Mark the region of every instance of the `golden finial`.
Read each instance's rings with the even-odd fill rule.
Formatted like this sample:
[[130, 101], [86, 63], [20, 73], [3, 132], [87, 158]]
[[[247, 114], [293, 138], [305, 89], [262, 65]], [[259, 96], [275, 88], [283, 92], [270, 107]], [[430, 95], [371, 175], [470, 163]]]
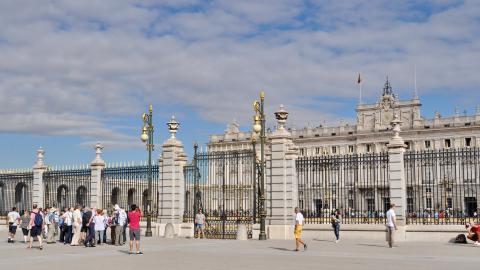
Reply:
[[153, 105], [150, 104], [149, 107], [149, 112], [152, 113], [153, 111]]
[[260, 93], [260, 99], [263, 101], [265, 98], [265, 93], [266, 92], [262, 91]]

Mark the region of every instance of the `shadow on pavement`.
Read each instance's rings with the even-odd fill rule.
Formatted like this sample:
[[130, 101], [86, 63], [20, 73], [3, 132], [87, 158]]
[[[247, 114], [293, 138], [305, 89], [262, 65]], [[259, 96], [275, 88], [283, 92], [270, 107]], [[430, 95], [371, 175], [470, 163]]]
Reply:
[[374, 244], [356, 244], [359, 246], [365, 246], [376, 247], [387, 248], [387, 247], [386, 245]]
[[274, 247], [270, 247], [270, 249], [273, 249], [282, 251], [295, 252], [295, 250], [291, 249], [284, 248]]

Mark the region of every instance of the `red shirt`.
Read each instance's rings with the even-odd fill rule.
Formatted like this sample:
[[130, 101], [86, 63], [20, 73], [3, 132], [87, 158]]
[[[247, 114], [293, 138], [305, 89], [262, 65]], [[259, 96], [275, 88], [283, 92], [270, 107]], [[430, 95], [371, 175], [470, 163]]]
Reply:
[[136, 230], [140, 229], [140, 223], [141, 213], [138, 211], [131, 211], [128, 213], [129, 223], [130, 224], [129, 226], [131, 230]]

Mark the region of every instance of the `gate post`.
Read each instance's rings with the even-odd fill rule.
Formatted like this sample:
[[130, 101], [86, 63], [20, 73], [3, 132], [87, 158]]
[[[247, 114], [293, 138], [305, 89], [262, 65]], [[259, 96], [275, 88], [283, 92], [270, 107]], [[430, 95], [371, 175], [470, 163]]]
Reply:
[[405, 145], [403, 140], [399, 135], [401, 130], [400, 127], [401, 122], [396, 113], [391, 123], [394, 135], [390, 140], [387, 146], [388, 147], [389, 161], [389, 179], [390, 199], [390, 203], [396, 204], [395, 210], [399, 239], [405, 240], [406, 236], [406, 206], [407, 208], [406, 199], [406, 185], [404, 167], [404, 159]]
[[167, 123], [171, 136], [168, 140], [164, 142], [161, 156], [159, 159], [159, 165], [161, 170], [162, 182], [160, 193], [159, 217], [160, 229], [160, 235], [164, 237], [165, 229], [165, 225], [169, 223], [173, 225], [176, 235], [181, 236], [188, 236], [193, 232], [193, 228], [183, 231], [182, 227], [184, 208], [184, 190], [185, 188], [183, 168], [187, 163], [187, 159], [182, 142], [177, 139], [175, 135], [177, 133], [179, 124], [172, 115], [171, 121]]
[[102, 201], [102, 171], [105, 167], [105, 163], [101, 156], [103, 147], [99, 142], [95, 146], [96, 153], [96, 157], [91, 163], [91, 183], [90, 200], [92, 208], [103, 208]]
[[[48, 169], [44, 163], [44, 155], [45, 151], [40, 147], [37, 151], [37, 158], [36, 162], [33, 167], [33, 176], [32, 199], [32, 204], [37, 204], [37, 206], [43, 208], [44, 206], [45, 194], [43, 178], [43, 173]], [[31, 207], [30, 205], [26, 207]]]
[[288, 112], [284, 110], [283, 104], [275, 114], [277, 121], [277, 129], [270, 135], [271, 145], [271, 168], [266, 168], [269, 173], [269, 183], [267, 183], [267, 193], [269, 204], [269, 212], [268, 219], [269, 223], [268, 230], [268, 237], [271, 239], [293, 239], [293, 234], [294, 222], [293, 218], [294, 208], [298, 206], [298, 183], [296, 173], [296, 168], [295, 161], [298, 156], [298, 148], [293, 144], [293, 140], [290, 132], [286, 130], [284, 126], [288, 116]]

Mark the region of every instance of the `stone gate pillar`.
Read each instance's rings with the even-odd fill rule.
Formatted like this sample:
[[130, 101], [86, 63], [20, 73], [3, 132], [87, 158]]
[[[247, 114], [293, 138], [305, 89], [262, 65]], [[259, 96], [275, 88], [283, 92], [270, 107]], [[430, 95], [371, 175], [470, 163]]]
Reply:
[[90, 197], [91, 207], [96, 208], [100, 208], [104, 207], [102, 204], [102, 171], [105, 167], [105, 163], [101, 156], [103, 147], [99, 142], [95, 146], [96, 153], [96, 157], [91, 163], [91, 182]]
[[406, 200], [406, 185], [404, 167], [404, 159], [405, 145], [403, 140], [399, 135], [401, 130], [400, 127], [401, 122], [396, 113], [391, 123], [394, 134], [387, 146], [388, 147], [389, 161], [389, 177], [390, 199], [390, 203], [394, 203], [396, 205], [395, 209], [397, 225], [399, 230], [399, 240], [405, 240], [406, 210], [407, 205]]
[[[160, 196], [159, 215], [158, 219], [160, 224], [160, 235], [165, 236], [165, 230], [167, 230], [167, 234], [169, 234], [166, 224], [172, 224], [174, 229], [174, 234], [178, 236], [188, 236], [189, 230], [183, 230], [182, 226], [184, 209], [184, 187], [185, 189], [183, 168], [187, 163], [187, 159], [182, 142], [178, 140], [175, 136], [180, 125], [172, 115], [171, 121], [167, 123], [171, 136], [168, 140], [164, 142], [161, 156], [159, 159], [160, 172], [162, 177], [160, 191]], [[193, 226], [191, 230], [193, 233]]]
[[271, 239], [293, 239], [294, 217], [294, 208], [298, 206], [298, 183], [296, 173], [296, 168], [295, 161], [298, 156], [298, 149], [293, 143], [291, 133], [286, 130], [284, 126], [289, 114], [284, 109], [282, 104], [279, 109], [275, 114], [278, 123], [277, 128], [270, 136], [271, 144], [271, 168], [266, 169], [270, 174], [267, 181], [267, 194], [269, 202], [268, 225], [268, 237]]
[[[33, 176], [32, 199], [32, 203], [38, 205], [36, 206], [44, 208], [45, 198], [45, 194], [43, 178], [43, 173], [48, 169], [44, 163], [44, 157], [45, 151], [40, 147], [37, 151], [37, 158], [36, 162], [33, 167]], [[27, 206], [30, 207], [32, 206]]]

